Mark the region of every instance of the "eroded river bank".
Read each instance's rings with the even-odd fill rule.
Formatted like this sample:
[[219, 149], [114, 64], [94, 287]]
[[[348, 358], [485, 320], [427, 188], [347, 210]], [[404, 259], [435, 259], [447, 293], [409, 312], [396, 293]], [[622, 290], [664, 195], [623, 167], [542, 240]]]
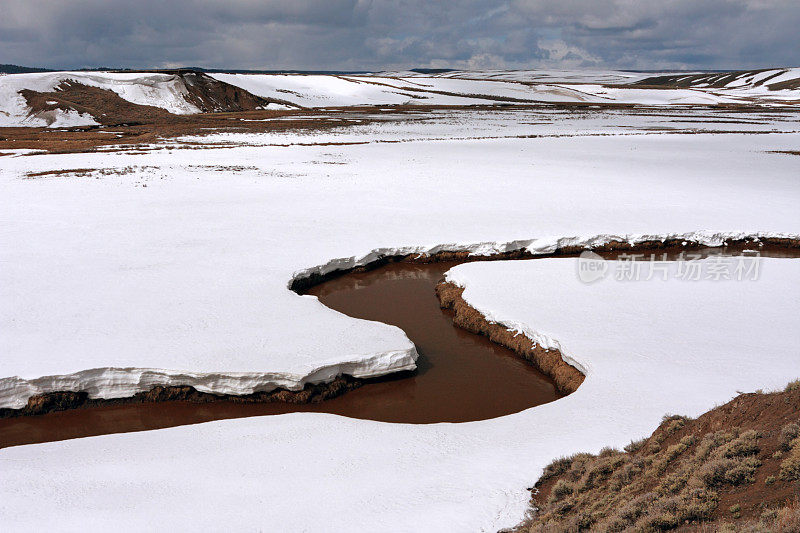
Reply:
[[[390, 262], [373, 269], [338, 274], [306, 289], [306, 293], [316, 295], [325, 305], [351, 316], [385, 322], [402, 328], [417, 347], [420, 354], [417, 371], [367, 381], [344, 377], [329, 387], [323, 386], [301, 393], [274, 392], [251, 398], [218, 398], [190, 390], [157, 393], [131, 403], [125, 400], [95, 401], [84, 402], [81, 408], [30, 416], [16, 416], [0, 420], [0, 447], [68, 439], [103, 434], [156, 429], [222, 419], [296, 412], [322, 412], [363, 419], [409, 423], [462, 422], [498, 417], [556, 400], [563, 396], [551, 378], [507, 348], [453, 325], [453, 311], [440, 309], [435, 289], [447, 270], [471, 258], [461, 257], [454, 260], [434, 262]], [[797, 248], [789, 246], [756, 247], [762, 255], [776, 257], [799, 257]], [[722, 248], [694, 248], [692, 253], [737, 255], [752, 244]], [[679, 259], [682, 247], [651, 249], [642, 248], [636, 253], [667, 253], [667, 259]], [[604, 251], [606, 258], [614, 258], [627, 251]]]

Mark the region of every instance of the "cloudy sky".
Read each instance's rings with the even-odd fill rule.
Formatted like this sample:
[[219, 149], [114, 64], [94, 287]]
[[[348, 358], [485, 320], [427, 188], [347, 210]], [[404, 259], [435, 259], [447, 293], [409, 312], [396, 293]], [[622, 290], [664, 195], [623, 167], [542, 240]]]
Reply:
[[678, 68], [735, 69], [800, 65], [800, 0], [465, 0], [83, 0], [0, 0], [0, 62], [53, 68], [84, 67], [152, 67], [195, 66], [254, 69], [376, 70], [420, 67], [451, 68], [588, 68], [671, 69]]

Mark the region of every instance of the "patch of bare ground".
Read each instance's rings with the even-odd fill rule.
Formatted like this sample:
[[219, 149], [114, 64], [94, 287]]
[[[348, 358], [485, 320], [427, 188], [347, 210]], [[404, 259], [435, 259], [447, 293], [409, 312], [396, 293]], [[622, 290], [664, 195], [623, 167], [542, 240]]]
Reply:
[[766, 531], [800, 532], [800, 424], [800, 381], [794, 381], [783, 392], [741, 394], [725, 405], [715, 408], [696, 419], [679, 416], [666, 416], [657, 430], [648, 438], [630, 443], [623, 451], [607, 448], [596, 455], [584, 453], [558, 459], [546, 467], [533, 489], [530, 517], [515, 530], [533, 533], [572, 531], [618, 532], [623, 531], [651, 532], [658, 531]]
[[[108, 176], [120, 176], [134, 173], [138, 171], [153, 170], [158, 168], [150, 165], [127, 165], [129, 166], [114, 168], [87, 168], [65, 169], [52, 170], [36, 172], [27, 172], [24, 179], [31, 179], [57, 177], [91, 177], [98, 178]], [[241, 168], [237, 166], [233, 166], [229, 168], [237, 172]], [[221, 169], [213, 168], [213, 170], [223, 170]], [[211, 165], [209, 168], [215, 167]]]
[[24, 89], [19, 92], [25, 99], [30, 110], [29, 115], [47, 119], [55, 120], [54, 112], [58, 110], [67, 111], [73, 110], [83, 114], [92, 116], [94, 120], [104, 125], [111, 125], [125, 123], [138, 123], [170, 120], [174, 115], [159, 107], [135, 104], [124, 99], [111, 90], [89, 86], [70, 80], [65, 80], [50, 92], [39, 92], [28, 89]]
[[553, 349], [546, 349], [536, 344], [527, 337], [512, 331], [500, 324], [488, 321], [481, 313], [467, 303], [462, 296], [465, 289], [454, 284], [443, 281], [437, 285], [436, 292], [442, 308], [454, 310], [453, 322], [457, 326], [470, 332], [488, 337], [492, 342], [505, 346], [524, 359], [530, 362], [554, 381], [559, 392], [566, 394], [572, 393], [583, 383], [585, 376], [577, 369], [569, 364], [564, 360], [560, 351]]
[[769, 151], [769, 153], [774, 153], [787, 155], [791, 155], [800, 156], [800, 150], [778, 150], [774, 151]]
[[64, 169], [34, 172], [30, 172], [26, 173], [26, 178], [32, 179], [35, 178], [62, 176], [68, 175], [78, 177], [84, 177], [89, 176], [100, 169], [92, 168], [76, 168], [74, 169]]
[[204, 113], [219, 112], [231, 112], [259, 110], [270, 103], [291, 104], [283, 100], [270, 99], [257, 96], [236, 86], [218, 80], [203, 73], [190, 71], [179, 71], [177, 75], [181, 77], [188, 92], [186, 99]]

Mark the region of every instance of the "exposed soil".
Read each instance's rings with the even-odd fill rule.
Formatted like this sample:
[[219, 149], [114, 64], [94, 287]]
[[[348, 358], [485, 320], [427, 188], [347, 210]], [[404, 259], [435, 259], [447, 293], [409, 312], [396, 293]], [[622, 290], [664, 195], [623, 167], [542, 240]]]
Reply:
[[262, 403], [279, 402], [289, 404], [300, 404], [315, 403], [333, 398], [362, 385], [365, 381], [342, 374], [330, 382], [322, 384], [307, 384], [302, 390], [294, 391], [279, 388], [268, 392], [260, 392], [244, 395], [212, 394], [198, 391], [190, 386], [157, 386], [146, 392], [138, 393], [131, 397], [111, 399], [91, 399], [86, 392], [61, 391], [29, 397], [26, 407], [19, 409], [0, 408], [0, 418], [39, 415], [71, 409], [79, 409], [158, 402], [183, 401], [198, 403], [206, 403], [214, 401], [226, 401], [236, 403]]
[[569, 257], [576, 256], [585, 251], [592, 251], [601, 255], [607, 259], [614, 259], [623, 254], [666, 254], [669, 259], [677, 259], [682, 252], [699, 253], [704, 256], [717, 253], [737, 254], [747, 250], [754, 250], [763, 255], [774, 257], [800, 257], [800, 239], [768, 237], [756, 241], [749, 239], [727, 239], [721, 247], [709, 248], [688, 242], [683, 239], [671, 239], [644, 241], [634, 244], [627, 241], [613, 240], [596, 246], [588, 247], [579, 245], [558, 247], [552, 253], [535, 254], [523, 249], [497, 253], [490, 255], [473, 254], [467, 251], [442, 251], [431, 254], [386, 255], [378, 258], [367, 264], [350, 268], [334, 270], [323, 274], [313, 272], [303, 277], [293, 279], [289, 287], [295, 292], [302, 293], [315, 286], [334, 278], [354, 272], [365, 272], [394, 263], [404, 263], [423, 264], [445, 262], [463, 263], [478, 261], [489, 261], [535, 259], [554, 257]]
[[48, 114], [56, 110], [68, 111], [73, 110], [83, 114], [91, 115], [99, 124], [112, 125], [128, 123], [157, 122], [169, 121], [174, 115], [159, 107], [135, 104], [122, 98], [113, 91], [85, 85], [66, 79], [51, 92], [40, 92], [24, 89], [19, 92], [25, 99], [30, 110], [30, 115], [47, 118]]
[[800, 496], [800, 440], [794, 441], [800, 431], [800, 390], [800, 383], [794, 382], [784, 392], [743, 394], [695, 419], [669, 415], [648, 439], [632, 443], [623, 451], [605, 449], [599, 455], [581, 454], [557, 460], [546, 468], [542, 477], [532, 490], [532, 517], [518, 530], [535, 532], [550, 531], [605, 531], [722, 530], [721, 522], [733, 522], [732, 531], [743, 529], [747, 522], [766, 522], [765, 528], [747, 531], [778, 531], [768, 523], [780, 508], [795, 504]]
[[[189, 387], [160, 388], [133, 397], [113, 400], [91, 400], [81, 393], [55, 393], [34, 397], [25, 409], [0, 411], [0, 416], [15, 416], [0, 422], [0, 446], [6, 446], [107, 433], [153, 429], [217, 419], [294, 412], [326, 412], [355, 418], [408, 423], [457, 422], [492, 418], [519, 411], [561, 397], [552, 381], [527, 362], [486, 338], [453, 327], [452, 313], [440, 310], [434, 286], [454, 263], [425, 264], [394, 264], [372, 271], [351, 273], [314, 288], [314, 292], [326, 305], [349, 315], [393, 324], [402, 328], [414, 342], [420, 354], [417, 370], [372, 380], [358, 380], [345, 376], [330, 385], [320, 384], [299, 393], [284, 391], [237, 397], [202, 394]], [[54, 411], [42, 416], [27, 416], [49, 411]]]
[[287, 101], [270, 98], [265, 98], [257, 96], [241, 88], [218, 80], [203, 73], [190, 71], [181, 71], [176, 74], [182, 79], [189, 93], [186, 99], [200, 109], [203, 113], [248, 111], [259, 110], [270, 103], [285, 104], [295, 107]]
[[100, 169], [92, 168], [76, 168], [72, 169], [64, 169], [34, 172], [26, 172], [26, 178], [38, 178], [60, 176], [66, 175], [82, 177], [88, 176], [100, 171]]
[[511, 331], [499, 324], [488, 321], [481, 313], [467, 303], [462, 296], [465, 289], [454, 284], [442, 281], [436, 286], [436, 293], [442, 307], [454, 311], [454, 325], [476, 334], [484, 335], [494, 342], [510, 349], [525, 360], [529, 361], [554, 381], [559, 391], [565, 395], [574, 392], [583, 382], [585, 377], [579, 370], [565, 362], [560, 351], [553, 349], [546, 349], [536, 344], [526, 336]]

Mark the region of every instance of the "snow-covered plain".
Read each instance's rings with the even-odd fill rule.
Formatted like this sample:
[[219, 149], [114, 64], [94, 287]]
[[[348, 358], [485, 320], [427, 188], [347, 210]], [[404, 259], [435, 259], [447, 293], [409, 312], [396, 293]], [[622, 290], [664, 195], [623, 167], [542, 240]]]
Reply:
[[465, 299], [488, 316], [514, 328], [531, 323], [575, 356], [589, 374], [579, 391], [561, 400], [498, 419], [464, 424], [402, 425], [353, 420], [329, 415], [299, 414], [218, 422], [150, 432], [99, 437], [6, 449], [0, 455], [4, 476], [0, 488], [0, 512], [6, 525], [31, 529], [120, 528], [128, 530], [154, 529], [168, 522], [181, 529], [293, 530], [490, 531], [516, 523], [523, 515], [529, 486], [547, 462], [557, 456], [613, 445], [620, 446], [651, 431], [665, 412], [696, 415], [742, 390], [778, 387], [798, 372], [800, 259], [762, 259], [758, 281], [682, 281], [677, 279], [627, 282], [608, 279], [589, 285], [578, 281], [575, 259], [545, 259], [525, 262], [477, 263], [457, 267], [447, 278], [466, 286]]
[[[658, 117], [604, 111], [573, 117], [504, 113], [489, 121], [484, 112], [454, 112], [317, 133], [200, 138], [213, 148], [191, 151], [172, 141], [148, 151], [0, 157], [0, 398], [3, 406], [20, 406], [31, 393], [73, 386], [107, 398], [149, 388], [157, 370], [173, 383], [191, 383], [222, 392], [273, 386], [277, 375], [289, 384], [324, 377], [336, 370], [379, 373], [410, 366], [413, 348], [398, 328], [345, 317], [286, 287], [307, 269], [344, 267], [395, 251], [547, 249], [564, 237], [572, 241], [691, 233], [714, 241], [716, 231], [800, 235], [798, 156], [770, 152], [798, 150], [797, 115], [760, 113], [730, 116], [753, 124], [716, 124], [700, 109], [673, 133], [652, 128]], [[776, 386], [795, 377], [798, 260], [767, 260], [760, 282], [677, 285], [673, 292], [647, 282], [626, 288], [625, 298], [606, 298], [607, 285], [579, 284], [571, 261], [544, 260], [523, 263], [467, 265], [451, 274], [467, 286], [466, 299], [490, 315], [557, 339], [590, 372], [580, 391], [562, 400], [499, 419], [470, 424], [396, 425], [309, 414], [257, 418], [0, 450], [0, 521], [5, 529], [151, 528], [168, 523], [180, 528], [288, 529], [491, 530], [518, 522], [540, 468], [557, 455], [624, 442], [650, 432], [666, 411], [696, 414], [742, 390]], [[29, 179], [27, 173], [69, 169], [120, 169], [119, 175], [77, 173]], [[571, 315], [569, 305], [602, 297], [607, 329], [598, 329], [593, 303]], [[682, 134], [696, 127], [728, 132]], [[754, 354], [767, 364], [755, 369]]]

